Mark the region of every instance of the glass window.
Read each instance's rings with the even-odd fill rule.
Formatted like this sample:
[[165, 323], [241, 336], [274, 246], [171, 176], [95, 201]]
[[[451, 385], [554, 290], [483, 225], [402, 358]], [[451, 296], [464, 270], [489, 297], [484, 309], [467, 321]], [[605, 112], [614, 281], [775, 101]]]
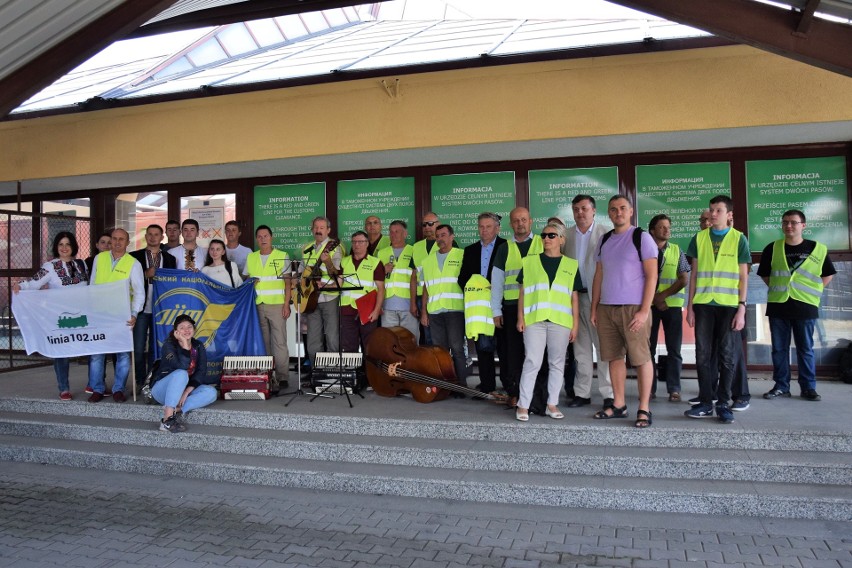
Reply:
[[157, 224], [164, 228], [168, 219], [167, 200], [167, 191], [162, 191], [129, 193], [117, 195], [115, 205], [115, 227], [126, 229], [130, 236], [130, 243], [128, 247], [130, 251], [145, 248], [146, 244], [144, 236], [146, 228], [152, 224]]
[[236, 210], [234, 193], [224, 194], [193, 196], [181, 197], [180, 222], [191, 217], [199, 223], [198, 245], [207, 247], [210, 241], [215, 238], [225, 241], [224, 226], [226, 222], [235, 218]]

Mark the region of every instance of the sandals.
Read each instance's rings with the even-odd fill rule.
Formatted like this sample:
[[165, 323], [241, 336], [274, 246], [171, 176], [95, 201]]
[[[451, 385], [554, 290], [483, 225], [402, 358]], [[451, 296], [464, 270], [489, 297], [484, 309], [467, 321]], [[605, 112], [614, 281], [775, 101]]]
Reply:
[[516, 420], [523, 422], [525, 422], [529, 421], [529, 411], [527, 410], [523, 412], [518, 408], [516, 408]]
[[635, 423], [635, 428], [645, 428], [649, 427], [652, 423], [652, 412], [640, 409], [637, 412], [637, 417]]
[[[607, 406], [593, 415], [593, 418], [603, 420], [607, 419], [620, 418], [627, 418], [627, 406], [626, 404], [622, 407], [616, 407], [612, 405]], [[606, 411], [608, 409], [612, 410], [612, 414], [607, 414]]]

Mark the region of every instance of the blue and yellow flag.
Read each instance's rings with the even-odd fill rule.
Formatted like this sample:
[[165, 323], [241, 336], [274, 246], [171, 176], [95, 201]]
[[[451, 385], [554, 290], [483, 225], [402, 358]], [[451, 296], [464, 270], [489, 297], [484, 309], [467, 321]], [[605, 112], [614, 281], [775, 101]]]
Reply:
[[155, 357], [159, 357], [160, 347], [173, 329], [173, 324], [178, 315], [187, 314], [196, 322], [196, 339], [204, 343], [207, 353], [208, 366], [206, 384], [218, 383], [221, 375], [224, 356], [247, 356], [266, 355], [255, 304], [255, 292], [252, 280], [235, 289], [219, 283], [200, 273], [178, 270], [158, 269], [155, 274], [152, 306], [155, 341]]

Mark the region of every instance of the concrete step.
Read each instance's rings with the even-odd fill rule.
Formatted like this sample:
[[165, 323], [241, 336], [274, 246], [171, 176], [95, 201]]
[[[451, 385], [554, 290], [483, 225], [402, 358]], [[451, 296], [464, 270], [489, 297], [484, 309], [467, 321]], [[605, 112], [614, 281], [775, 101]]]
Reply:
[[793, 484], [673, 479], [657, 479], [538, 473], [526, 473], [519, 477], [517, 472], [468, 470], [295, 459], [288, 457], [247, 456], [236, 454], [112, 443], [20, 437], [3, 435], [0, 439], [0, 460], [72, 466], [76, 467], [272, 486], [471, 501], [587, 508], [849, 521], [851, 508], [848, 487]]
[[1, 412], [0, 417], [0, 435], [136, 445], [153, 447], [309, 460], [503, 472], [614, 476], [645, 478], [723, 480], [828, 485], [852, 485], [852, 465], [846, 454], [808, 451], [732, 450], [681, 448], [673, 455], [671, 448], [620, 448], [616, 456], [609, 447], [566, 443], [554, 444], [412, 438], [267, 430], [191, 424], [191, 430], [180, 435], [166, 435], [156, 429], [156, 422], [87, 417]]
[[[792, 428], [765, 430], [747, 429], [737, 424], [722, 427], [711, 420], [684, 420], [684, 426], [653, 427], [643, 430], [627, 427], [633, 420], [588, 421], [582, 424], [541, 419], [540, 423], [520, 423], [510, 419], [498, 422], [451, 419], [409, 419], [294, 413], [265, 411], [262, 403], [257, 403], [251, 410], [230, 410], [223, 405], [204, 409], [191, 416], [192, 424], [265, 430], [369, 436], [455, 440], [484, 440], [532, 444], [563, 444], [626, 448], [674, 448], [752, 450], [805, 451], [852, 453], [852, 435], [843, 431], [811, 431]], [[0, 400], [0, 411], [22, 413], [96, 417], [155, 422], [161, 415], [162, 407], [137, 404], [89, 404], [84, 401], [63, 402], [56, 400], [14, 398]], [[430, 405], [418, 405], [414, 409]]]

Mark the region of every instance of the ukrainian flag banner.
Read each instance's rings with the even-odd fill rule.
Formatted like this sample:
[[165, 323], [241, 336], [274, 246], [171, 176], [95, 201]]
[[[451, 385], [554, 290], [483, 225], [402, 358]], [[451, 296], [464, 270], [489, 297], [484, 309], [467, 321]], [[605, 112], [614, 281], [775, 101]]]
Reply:
[[55, 289], [33, 290], [22, 290], [12, 297], [12, 310], [23, 337], [27, 354], [38, 352], [49, 358], [65, 358], [96, 354], [133, 351], [132, 328], [126, 324], [130, 319], [130, 306], [128, 280], [92, 286], [69, 286]]
[[208, 364], [206, 383], [215, 384], [220, 381], [224, 356], [247, 356], [266, 355], [255, 304], [254, 280], [252, 278], [237, 289], [221, 284], [200, 273], [179, 270], [157, 269], [154, 279], [152, 306], [155, 341], [155, 358], [159, 356], [161, 346], [172, 330], [175, 319], [182, 314], [190, 315], [196, 323], [195, 337], [205, 345]]

